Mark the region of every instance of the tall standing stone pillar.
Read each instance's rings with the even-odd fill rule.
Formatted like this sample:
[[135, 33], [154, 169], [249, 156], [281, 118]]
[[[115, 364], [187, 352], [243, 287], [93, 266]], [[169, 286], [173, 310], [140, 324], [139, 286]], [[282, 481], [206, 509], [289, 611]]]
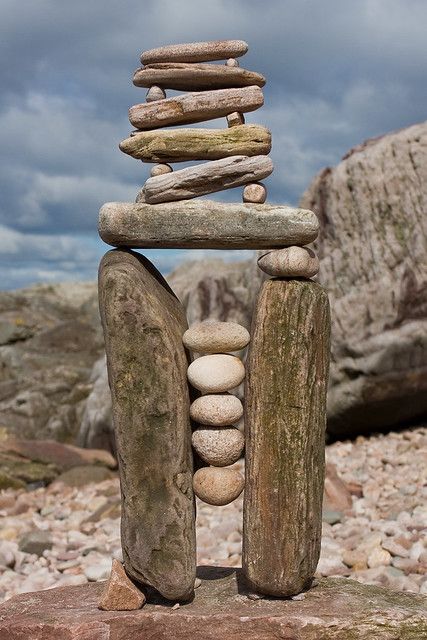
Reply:
[[328, 299], [325, 290], [315, 282], [303, 279], [273, 279], [262, 283], [253, 319], [245, 388], [246, 478], [244, 504], [243, 569], [254, 590], [261, 593], [283, 597], [297, 594], [310, 585], [320, 555], [322, 501], [324, 478], [324, 444], [326, 420], [326, 397], [329, 356], [330, 324]]
[[100, 309], [105, 338], [122, 493], [122, 512], [121, 533], [126, 573], [140, 583], [153, 587], [170, 600], [184, 600], [192, 598], [196, 568], [195, 513], [192, 480], [193, 473], [187, 377], [188, 360], [182, 341], [182, 335], [188, 327], [184, 309], [155, 267], [145, 257], [131, 251], [119, 249], [107, 253], [102, 259], [99, 272], [99, 291]]

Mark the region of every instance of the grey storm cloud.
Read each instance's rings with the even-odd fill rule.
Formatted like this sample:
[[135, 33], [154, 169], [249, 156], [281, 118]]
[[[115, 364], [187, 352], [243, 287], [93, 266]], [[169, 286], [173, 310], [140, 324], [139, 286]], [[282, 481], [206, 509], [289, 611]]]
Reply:
[[[0, 258], [4, 287], [22, 286], [40, 280], [95, 278], [97, 262], [104, 249], [96, 234], [97, 210], [107, 200], [132, 200], [147, 175], [147, 167], [119, 152], [117, 145], [131, 130], [127, 117], [128, 106], [144, 100], [144, 91], [133, 87], [131, 78], [142, 50], [168, 43], [221, 38], [243, 38], [251, 47], [242, 64], [267, 76], [264, 109], [248, 116], [248, 121], [264, 123], [272, 129], [275, 171], [268, 181], [269, 201], [296, 203], [314, 174], [326, 165], [335, 164], [348, 149], [363, 140], [425, 119], [427, 102], [425, 26], [427, 22], [426, 0], [299, 0], [206, 0], [149, 0], [141, 1], [75, 0], [71, 3], [48, 0], [0, 0], [0, 46], [2, 91], [0, 95]], [[153, 260], [167, 270], [180, 260], [200, 254], [156, 252]], [[221, 199], [239, 200], [237, 191], [219, 195]]]

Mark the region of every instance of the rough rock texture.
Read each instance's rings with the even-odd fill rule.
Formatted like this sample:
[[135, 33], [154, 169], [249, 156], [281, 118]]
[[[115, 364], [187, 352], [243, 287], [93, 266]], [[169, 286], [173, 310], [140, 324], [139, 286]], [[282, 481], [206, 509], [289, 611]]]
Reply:
[[234, 89], [223, 89], [182, 94], [161, 101], [134, 105], [129, 110], [129, 120], [136, 129], [149, 129], [172, 125], [179, 125], [190, 124], [223, 117], [234, 111], [245, 112], [254, 111], [263, 105], [264, 100], [262, 91], [257, 85]]
[[189, 167], [163, 175], [148, 178], [143, 188], [144, 201], [151, 204], [190, 199], [212, 193], [241, 186], [247, 183], [268, 177], [273, 171], [273, 163], [270, 157], [263, 155], [251, 156], [233, 155], [233, 156]]
[[190, 598], [193, 592], [196, 564], [194, 500], [192, 486], [191, 426], [189, 416], [189, 396], [186, 376], [188, 361], [182, 342], [182, 336], [187, 327], [184, 310], [172, 291], [150, 262], [142, 256], [125, 250], [117, 250], [106, 253], [101, 262], [99, 276], [100, 309], [105, 338], [122, 493], [122, 543], [126, 573], [140, 583], [154, 587], [166, 598], [184, 600]]
[[216, 640], [221, 637], [237, 640], [379, 640], [420, 640], [427, 636], [427, 598], [419, 595], [398, 593], [379, 587], [363, 585], [347, 579], [323, 579], [300, 600], [252, 600], [247, 597], [247, 587], [239, 570], [219, 568], [199, 568], [201, 585], [195, 592], [194, 602], [174, 610], [160, 603], [146, 604], [142, 610], [131, 612], [103, 612], [96, 608], [103, 587], [102, 583], [52, 589], [46, 591], [16, 596], [0, 607], [0, 640], [21, 640], [26, 637], [35, 640], [105, 640], [110, 639], [119, 640], [155, 638], [159, 640]]
[[329, 290], [332, 310], [332, 340], [331, 387], [328, 400], [329, 431], [339, 434], [365, 431], [417, 419], [427, 412], [427, 171], [427, 122], [367, 142], [350, 151], [338, 166], [326, 169], [318, 175], [302, 198], [302, 206], [311, 208], [318, 214], [321, 226], [317, 249], [321, 264], [319, 279]]
[[147, 162], [179, 162], [193, 160], [215, 160], [229, 156], [242, 155], [248, 156], [268, 154], [271, 149], [271, 133], [265, 127], [257, 125], [241, 125], [225, 129], [182, 128], [139, 132], [123, 140], [120, 144], [120, 150], [137, 159]]
[[324, 471], [324, 444], [326, 424], [326, 394], [328, 378], [330, 335], [329, 303], [325, 290], [316, 283], [304, 280], [275, 280], [266, 281], [262, 286], [253, 318], [245, 385], [246, 478], [243, 521], [243, 570], [256, 591], [275, 596], [291, 596], [299, 593], [310, 585], [319, 559], [322, 522], [322, 506]]
[[183, 91], [197, 91], [215, 89], [232, 88], [255, 85], [262, 87], [265, 85], [265, 79], [261, 74], [241, 68], [222, 65], [183, 63], [158, 63], [156, 64], [148, 65], [141, 69], [136, 70], [133, 80], [134, 85], [147, 88], [156, 85], [168, 89]]
[[98, 311], [96, 287], [94, 283], [39, 285], [23, 290], [0, 292], [0, 432], [8, 432], [20, 438], [35, 438], [73, 441], [79, 426], [86, 399], [92, 387], [89, 380], [93, 363], [102, 353], [103, 343]]
[[281, 247], [293, 244], [305, 244], [311, 242], [318, 236], [318, 220], [313, 212], [281, 205], [225, 203], [199, 199], [176, 202], [169, 202], [156, 205], [141, 203], [136, 204], [114, 202], [103, 204], [99, 214], [99, 234], [106, 244], [139, 248], [192, 248], [215, 249], [248, 249]]
[[145, 51], [141, 55], [141, 63], [145, 65], [150, 64], [164, 62], [188, 62], [193, 63], [213, 61], [231, 58], [236, 58], [245, 54], [248, 50], [248, 44], [242, 40], [218, 40], [214, 41], [198, 42], [168, 45]]
[[146, 600], [145, 594], [138, 589], [127, 576], [121, 562], [113, 558], [111, 573], [101, 597], [98, 605], [99, 609], [107, 611], [121, 611], [138, 610], [143, 606]]
[[106, 449], [115, 452], [115, 441], [112, 426], [112, 414], [111, 395], [108, 383], [108, 375], [105, 355], [102, 355], [94, 364], [89, 380], [92, 385], [92, 389], [86, 401], [77, 437], [77, 444], [82, 447], [96, 447]]
[[245, 441], [243, 433], [238, 429], [234, 427], [199, 427], [193, 432], [192, 439], [192, 445], [202, 460], [210, 465], [221, 467], [231, 465], [238, 461], [242, 453], [244, 447]]

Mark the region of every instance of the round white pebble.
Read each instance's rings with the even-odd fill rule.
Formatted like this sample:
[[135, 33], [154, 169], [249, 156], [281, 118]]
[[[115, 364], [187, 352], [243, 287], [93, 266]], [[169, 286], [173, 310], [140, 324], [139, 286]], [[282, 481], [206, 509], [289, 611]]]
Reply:
[[190, 364], [187, 374], [189, 382], [203, 393], [218, 393], [231, 390], [239, 385], [243, 380], [245, 376], [245, 369], [243, 364], [240, 359], [234, 356], [226, 354], [216, 354], [199, 357]]

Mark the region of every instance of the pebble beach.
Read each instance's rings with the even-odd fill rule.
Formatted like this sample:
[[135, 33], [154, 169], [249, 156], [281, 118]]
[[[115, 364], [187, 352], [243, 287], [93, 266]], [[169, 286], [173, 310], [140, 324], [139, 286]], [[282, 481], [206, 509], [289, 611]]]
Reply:
[[[345, 509], [325, 508], [322, 537], [322, 550], [317, 572], [318, 576], [345, 576], [364, 583], [381, 585], [397, 590], [427, 594], [427, 426], [384, 435], [362, 436], [353, 441], [337, 442], [327, 446], [327, 462], [332, 463], [351, 494], [351, 506]], [[70, 487], [56, 481], [49, 486], [31, 491], [7, 490], [0, 493], [0, 600], [4, 601], [15, 594], [108, 579], [112, 558], [121, 559], [120, 536], [120, 496], [118, 478], [82, 487]], [[213, 507], [198, 501], [197, 530], [198, 564], [238, 567], [241, 563], [242, 495], [237, 500], [223, 507]], [[240, 460], [235, 466], [243, 472], [243, 464]]]

